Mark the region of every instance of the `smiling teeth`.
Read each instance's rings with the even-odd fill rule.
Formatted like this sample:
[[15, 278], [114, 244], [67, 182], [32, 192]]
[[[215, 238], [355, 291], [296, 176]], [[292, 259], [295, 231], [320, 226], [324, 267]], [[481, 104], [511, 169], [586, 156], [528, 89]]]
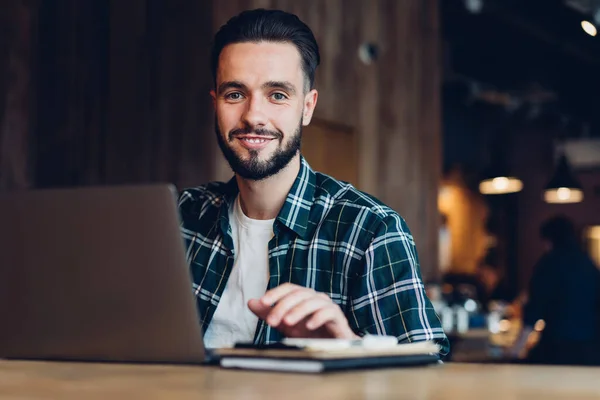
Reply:
[[268, 140], [262, 139], [243, 139], [246, 141], [250, 143], [263, 143], [267, 141]]

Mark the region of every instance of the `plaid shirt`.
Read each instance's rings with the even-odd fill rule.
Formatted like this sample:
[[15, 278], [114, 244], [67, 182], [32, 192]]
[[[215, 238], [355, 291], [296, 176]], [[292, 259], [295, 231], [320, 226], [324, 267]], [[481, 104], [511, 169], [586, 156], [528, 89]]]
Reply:
[[[273, 226], [274, 236], [269, 243], [269, 278], [267, 290], [286, 282], [297, 284], [325, 293], [342, 308], [352, 329], [358, 334], [394, 335], [402, 342], [434, 340], [441, 345], [441, 354], [448, 353], [449, 345], [439, 320], [424, 290], [414, 241], [404, 220], [394, 211], [377, 200], [347, 184], [312, 170], [302, 157], [300, 171]], [[182, 221], [181, 231], [187, 248], [187, 259], [190, 265], [201, 323], [205, 332], [213, 316], [234, 264], [235, 253], [228, 210], [238, 193], [237, 181], [233, 178], [227, 183], [217, 182], [185, 190], [180, 195], [179, 205]], [[283, 338], [280, 332], [259, 320], [254, 339], [255, 343], [272, 343]]]

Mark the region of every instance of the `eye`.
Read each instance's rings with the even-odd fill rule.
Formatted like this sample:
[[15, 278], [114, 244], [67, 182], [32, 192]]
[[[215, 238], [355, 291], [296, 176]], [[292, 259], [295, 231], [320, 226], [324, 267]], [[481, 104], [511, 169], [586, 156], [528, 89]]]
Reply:
[[271, 97], [276, 101], [282, 101], [287, 99], [287, 96], [284, 94], [280, 92], [276, 92], [271, 95]]
[[235, 101], [241, 100], [243, 97], [241, 93], [239, 92], [232, 92], [227, 94], [226, 93], [225, 98], [226, 100]]

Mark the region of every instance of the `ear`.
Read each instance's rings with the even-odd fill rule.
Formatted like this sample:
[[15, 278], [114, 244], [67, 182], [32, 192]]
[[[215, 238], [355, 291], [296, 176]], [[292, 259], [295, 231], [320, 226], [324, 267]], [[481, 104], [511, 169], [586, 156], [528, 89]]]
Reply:
[[216, 109], [216, 93], [214, 89], [210, 91], [210, 93], [212, 100], [213, 108]]
[[303, 126], [308, 126], [312, 118], [317, 103], [318, 95], [318, 91], [315, 89], [313, 89], [307, 93], [304, 98], [304, 108], [302, 122]]

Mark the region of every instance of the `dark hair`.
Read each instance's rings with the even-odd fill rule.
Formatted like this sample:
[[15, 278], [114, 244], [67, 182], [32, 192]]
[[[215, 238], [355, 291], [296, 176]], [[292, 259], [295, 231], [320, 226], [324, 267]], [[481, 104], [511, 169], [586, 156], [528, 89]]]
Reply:
[[278, 10], [255, 9], [244, 11], [231, 19], [219, 29], [214, 38], [211, 56], [211, 67], [215, 83], [219, 58], [223, 48], [230, 44], [248, 42], [257, 42], [264, 41], [285, 43], [289, 42], [295, 45], [302, 58], [302, 67], [311, 90], [314, 86], [315, 71], [320, 62], [319, 48], [311, 29], [294, 14]]
[[552, 243], [553, 247], [569, 244], [576, 244], [576, 232], [575, 227], [571, 220], [562, 215], [557, 215], [543, 222], [540, 228], [540, 236]]

